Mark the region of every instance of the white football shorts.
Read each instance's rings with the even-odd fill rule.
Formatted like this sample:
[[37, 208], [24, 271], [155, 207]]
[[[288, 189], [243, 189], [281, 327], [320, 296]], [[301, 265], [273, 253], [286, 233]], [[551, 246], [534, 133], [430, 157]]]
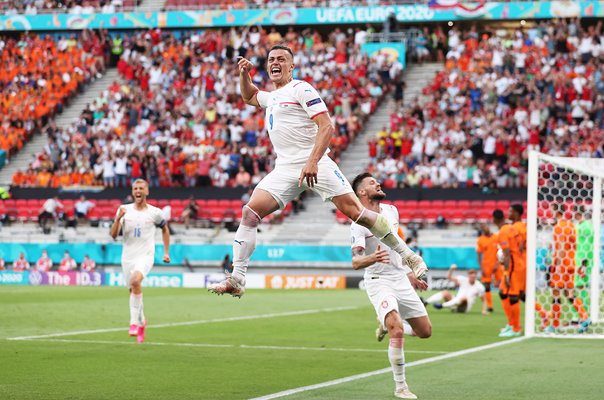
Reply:
[[[309, 188], [305, 180], [300, 188], [298, 185], [299, 177], [304, 164], [282, 164], [277, 166], [258, 183], [257, 188], [267, 191], [276, 199], [279, 204], [280, 208], [284, 208], [287, 204], [301, 193]], [[353, 192], [351, 185], [340, 170], [336, 163], [325, 155], [318, 163], [318, 169], [317, 182], [312, 190], [320, 195], [324, 201], [329, 201], [334, 197]]]
[[146, 277], [153, 267], [153, 258], [147, 257], [142, 257], [136, 260], [128, 261], [122, 261], [122, 269], [126, 286], [130, 288], [131, 287], [130, 283], [133, 272], [137, 271], [141, 273], [145, 279]]
[[385, 319], [387, 314], [395, 309], [398, 312], [403, 320], [427, 316], [427, 312], [419, 297], [406, 276], [394, 279], [381, 276], [379, 277], [365, 278], [365, 287], [369, 298], [375, 309], [380, 323], [385, 327]]

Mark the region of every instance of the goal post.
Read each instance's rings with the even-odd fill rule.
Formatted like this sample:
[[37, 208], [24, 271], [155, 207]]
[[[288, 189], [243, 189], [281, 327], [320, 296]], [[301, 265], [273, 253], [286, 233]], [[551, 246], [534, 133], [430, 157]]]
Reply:
[[527, 205], [527, 276], [525, 314], [525, 332], [526, 336], [604, 338], [604, 274], [602, 268], [602, 180], [604, 176], [604, 159], [557, 157], [531, 151], [529, 157]]

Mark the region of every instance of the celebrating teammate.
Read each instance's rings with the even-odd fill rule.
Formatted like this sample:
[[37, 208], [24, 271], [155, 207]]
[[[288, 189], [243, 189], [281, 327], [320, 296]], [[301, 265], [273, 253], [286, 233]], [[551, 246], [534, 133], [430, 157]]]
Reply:
[[496, 283], [500, 281], [502, 277], [500, 265], [497, 259], [497, 253], [498, 249], [497, 240], [497, 235], [492, 233], [488, 225], [483, 223], [480, 228], [481, 234], [478, 239], [476, 248], [478, 263], [481, 269], [481, 281], [485, 289], [485, 296], [488, 312], [493, 312], [493, 308], [491, 288], [491, 284], [494, 276]]
[[331, 200], [339, 210], [358, 224], [366, 227], [387, 246], [402, 256], [418, 278], [428, 271], [423, 259], [410, 250], [406, 243], [393, 232], [386, 218], [380, 214], [364, 208], [354, 194], [350, 185], [334, 161], [327, 156], [329, 143], [334, 132], [334, 127], [326, 106], [318, 92], [307, 82], [293, 79], [294, 55], [290, 48], [278, 44], [271, 48], [268, 54], [267, 67], [269, 77], [276, 89], [271, 92], [261, 91], [252, 83], [250, 72], [254, 66], [248, 59], [241, 58], [238, 63], [240, 74], [240, 89], [243, 100], [248, 104], [266, 109], [266, 126], [277, 156], [275, 168], [256, 186], [248, 203], [243, 206], [241, 222], [235, 236], [233, 248], [233, 273], [222, 282], [210, 286], [209, 290], [219, 294], [228, 293], [235, 297], [241, 297], [245, 290], [245, 274], [256, 243], [257, 228], [262, 218], [280, 209], [306, 189], [311, 189], [316, 192], [326, 201]]
[[460, 275], [452, 275], [457, 269], [457, 265], [452, 264], [447, 275], [447, 279], [455, 284], [458, 289], [457, 293], [454, 295], [447, 290], [439, 292], [429, 297], [426, 302], [433, 305], [436, 309], [450, 308], [457, 312], [464, 313], [470, 311], [477, 298], [482, 299], [482, 313], [487, 315], [487, 304], [485, 300], [485, 287], [477, 279], [477, 272], [474, 270], [470, 270], [467, 277]]
[[148, 204], [146, 200], [149, 193], [149, 187], [145, 180], [137, 179], [132, 186], [132, 195], [135, 203], [120, 206], [110, 232], [111, 236], [116, 239], [121, 230], [123, 234], [122, 267], [124, 279], [130, 290], [130, 323], [129, 336], [136, 336], [139, 343], [144, 343], [146, 322], [143, 310], [142, 282], [153, 267], [155, 251], [155, 237], [156, 227], [160, 227], [162, 231], [162, 237], [164, 249], [163, 262], [170, 263], [169, 249], [170, 239], [169, 229], [160, 209]]
[[[389, 249], [381, 249], [380, 242], [369, 229], [356, 223], [352, 223], [351, 228], [353, 263], [353, 269], [364, 269], [364, 281], [368, 296], [376, 311], [380, 324], [386, 328], [390, 337], [388, 352], [389, 359], [392, 366], [395, 384], [395, 397], [409, 399], [417, 398], [408, 388], [405, 377], [405, 361], [403, 348], [404, 340], [403, 334], [415, 335], [421, 338], [431, 337], [431, 323], [424, 306], [414, 289], [426, 290], [427, 285], [424, 281], [417, 279], [409, 267], [403, 261], [397, 252]], [[399, 218], [397, 209], [393, 206], [379, 203], [386, 197], [380, 185], [369, 173], [363, 173], [354, 178], [352, 186], [362, 205], [368, 209], [385, 217], [394, 232], [398, 229]], [[403, 324], [403, 319], [409, 323]]]

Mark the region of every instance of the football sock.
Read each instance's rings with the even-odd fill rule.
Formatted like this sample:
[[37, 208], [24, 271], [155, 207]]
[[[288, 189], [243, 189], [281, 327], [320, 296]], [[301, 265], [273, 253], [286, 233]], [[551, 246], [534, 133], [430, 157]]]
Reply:
[[256, 246], [257, 227], [261, 220], [258, 214], [246, 205], [243, 208], [242, 221], [236, 232], [233, 247], [233, 271], [232, 275], [241, 282], [245, 283], [245, 277], [250, 258], [254, 251]]
[[584, 289], [580, 289], [578, 295], [578, 296], [581, 300], [585, 308], [586, 312], [589, 312], [589, 307], [590, 301], [589, 294], [588, 290]]
[[487, 307], [490, 309], [494, 308], [493, 307], [492, 297], [492, 293], [490, 291], [485, 293], [487, 303]]
[[508, 297], [501, 299], [502, 304], [504, 312], [506, 315], [508, 323], [509, 326], [513, 326], [513, 322], [511, 317], [511, 313], [509, 299]]
[[581, 321], [586, 321], [589, 317], [583, 304], [583, 302], [580, 298], [576, 297], [573, 301], [573, 306], [579, 315]]
[[520, 302], [516, 302], [513, 304], [510, 303], [510, 311], [512, 323], [513, 330], [516, 332], [520, 332], [521, 330], [520, 317]]
[[143, 298], [142, 294], [136, 294], [130, 293], [130, 324], [134, 324], [139, 326], [144, 324], [145, 318], [144, 320], [143, 305]]
[[390, 363], [392, 367], [394, 380], [396, 385], [396, 389], [402, 388], [406, 386], [405, 369], [405, 361], [404, 354], [403, 350], [404, 338], [390, 338], [388, 350], [388, 355]]
[[443, 302], [444, 298], [444, 296], [443, 292], [439, 292], [429, 297], [426, 301], [428, 304], [432, 304], [439, 303]]

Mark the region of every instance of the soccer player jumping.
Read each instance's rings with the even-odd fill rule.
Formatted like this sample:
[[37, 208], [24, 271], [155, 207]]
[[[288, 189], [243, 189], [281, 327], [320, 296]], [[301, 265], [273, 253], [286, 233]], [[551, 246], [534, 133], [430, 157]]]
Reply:
[[160, 227], [162, 231], [162, 237], [164, 248], [163, 262], [170, 263], [169, 247], [170, 243], [170, 235], [169, 228], [159, 208], [149, 205], [146, 200], [149, 193], [149, 187], [145, 180], [137, 179], [132, 186], [132, 195], [134, 199], [134, 203], [120, 206], [116, 213], [116, 217], [110, 231], [110, 235], [116, 239], [122, 229], [123, 234], [122, 267], [125, 282], [130, 290], [130, 323], [129, 336], [136, 336], [139, 343], [144, 342], [146, 322], [143, 310], [142, 282], [153, 267], [155, 251], [155, 237], [156, 227]]
[[242, 98], [247, 104], [266, 109], [266, 126], [277, 157], [274, 170], [262, 179], [253, 192], [249, 202], [243, 208], [241, 222], [235, 236], [233, 248], [233, 273], [222, 282], [209, 286], [209, 290], [218, 294], [227, 293], [240, 298], [245, 292], [245, 277], [250, 258], [256, 246], [257, 228], [262, 218], [284, 207], [290, 201], [309, 188], [316, 192], [326, 201], [332, 201], [339, 210], [355, 222], [367, 228], [383, 243], [398, 253], [418, 277], [426, 273], [427, 267], [422, 258], [413, 252], [392, 230], [388, 221], [384, 216], [363, 207], [335, 162], [328, 157], [328, 146], [335, 129], [326, 105], [314, 87], [307, 82], [293, 79], [294, 57], [292, 50], [284, 45], [275, 45], [268, 52], [267, 68], [268, 74], [276, 89], [271, 92], [261, 91], [252, 83], [250, 72], [255, 66], [245, 58], [239, 58], [240, 86]]

